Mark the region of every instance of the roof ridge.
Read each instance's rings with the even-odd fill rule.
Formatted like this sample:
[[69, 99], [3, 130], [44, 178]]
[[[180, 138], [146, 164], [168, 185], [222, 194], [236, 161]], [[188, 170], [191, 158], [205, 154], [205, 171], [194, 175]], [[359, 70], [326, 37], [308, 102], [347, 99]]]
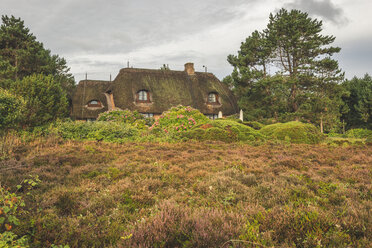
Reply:
[[[183, 70], [165, 70], [157, 69], [139, 68], [123, 68], [121, 69], [120, 69], [119, 73], [122, 72], [146, 72], [163, 73], [187, 73]], [[213, 73], [207, 72], [195, 72], [195, 74], [201, 74], [210, 75], [214, 75]]]

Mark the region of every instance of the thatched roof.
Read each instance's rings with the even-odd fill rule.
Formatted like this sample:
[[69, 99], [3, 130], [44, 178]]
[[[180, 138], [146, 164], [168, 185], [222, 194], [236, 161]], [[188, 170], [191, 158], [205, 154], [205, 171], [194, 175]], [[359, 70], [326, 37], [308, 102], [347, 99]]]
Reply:
[[[185, 71], [159, 70], [144, 69], [124, 68], [119, 73], [113, 82], [101, 81], [80, 81], [73, 99], [73, 117], [80, 119], [97, 117], [98, 113], [107, 111], [107, 101], [104, 93], [111, 93], [116, 107], [122, 109], [136, 110], [142, 113], [149, 113], [160, 114], [173, 106], [181, 105], [190, 106], [199, 110], [205, 114], [218, 114], [219, 110], [225, 115], [230, 115], [238, 112], [236, 100], [232, 92], [211, 73], [194, 72], [192, 75]], [[101, 110], [89, 111], [86, 110], [82, 111], [82, 101], [85, 104], [91, 100], [98, 100], [102, 102], [105, 107]], [[147, 90], [150, 94], [151, 103], [140, 103], [136, 101], [136, 96], [139, 90]], [[218, 94], [219, 104], [207, 104], [208, 94], [213, 92]], [[84, 86], [85, 84], [85, 96], [84, 98]]]
[[[105, 95], [106, 89], [110, 86], [111, 82], [107, 81], [89, 80], [83, 80], [79, 82], [72, 99], [72, 112], [71, 116], [75, 118], [80, 119], [97, 118], [99, 113], [107, 111], [108, 107]], [[101, 102], [104, 107], [101, 109], [97, 109], [87, 108], [88, 103], [93, 100], [97, 100]]]

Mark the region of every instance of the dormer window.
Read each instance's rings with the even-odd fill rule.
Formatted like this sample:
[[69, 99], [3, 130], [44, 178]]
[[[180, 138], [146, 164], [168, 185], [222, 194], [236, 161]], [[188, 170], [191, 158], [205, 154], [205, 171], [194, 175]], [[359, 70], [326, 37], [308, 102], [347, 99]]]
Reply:
[[218, 103], [218, 94], [216, 93], [209, 93], [208, 96], [208, 103], [214, 104]]
[[102, 107], [102, 105], [100, 101], [96, 100], [92, 100], [88, 103], [88, 107]]
[[137, 97], [137, 101], [140, 102], [150, 102], [149, 92], [145, 90], [140, 90], [139, 92], [138, 90]]

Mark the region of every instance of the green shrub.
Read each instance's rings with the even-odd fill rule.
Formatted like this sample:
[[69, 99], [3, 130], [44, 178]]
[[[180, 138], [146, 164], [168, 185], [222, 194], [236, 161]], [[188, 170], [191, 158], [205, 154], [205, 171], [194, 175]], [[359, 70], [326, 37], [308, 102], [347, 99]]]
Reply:
[[139, 130], [129, 124], [114, 122], [110, 122], [98, 121], [94, 122], [72, 121], [65, 122], [61, 122], [57, 123], [53, 129], [59, 135], [63, 138], [66, 139], [85, 140], [83, 139], [94, 140], [99, 140], [115, 142], [121, 142], [127, 140], [132, 140], [136, 138], [139, 134]]
[[210, 120], [205, 116], [198, 110], [194, 109], [191, 107], [186, 107], [179, 105], [181, 106], [173, 107], [168, 111], [164, 112], [154, 124], [149, 128], [151, 132], [158, 135], [163, 134], [177, 135], [183, 132], [187, 131], [200, 124], [206, 123]]
[[21, 80], [16, 81], [12, 83], [11, 90], [13, 92], [24, 99], [27, 111], [24, 116], [23, 120], [23, 124], [30, 127], [44, 125], [49, 122], [54, 121], [59, 118], [67, 117], [68, 113], [68, 102], [66, 94], [62, 88], [60, 83], [50, 75], [46, 76], [42, 74], [37, 74], [25, 77]]
[[237, 141], [237, 137], [235, 133], [231, 132], [229, 132], [221, 128], [215, 127], [211, 127], [213, 128], [206, 129], [203, 139], [206, 140], [212, 140], [217, 141], [230, 142]]
[[263, 140], [265, 139], [264, 135], [261, 134], [257, 131], [250, 127], [237, 122], [226, 119], [219, 119], [209, 123], [214, 127], [220, 128], [225, 130], [231, 134], [236, 136], [236, 140], [241, 141], [246, 141]]
[[351, 138], [365, 138], [372, 137], [372, 130], [359, 128], [360, 129], [351, 129], [346, 132], [346, 137]]
[[0, 185], [0, 247], [8, 248], [13, 247], [19, 247], [21, 248], [28, 247], [27, 240], [26, 236], [19, 238], [12, 231], [14, 227], [20, 224], [18, 217], [20, 214], [20, 209], [25, 206], [25, 204], [22, 198], [14, 193], [11, 193]]
[[275, 139], [286, 141], [293, 143], [297, 143], [316, 144], [323, 140], [323, 136], [316, 127], [311, 124], [307, 124], [295, 121], [284, 123], [278, 123], [266, 126], [261, 129], [260, 132], [262, 134]]
[[263, 140], [266, 138], [257, 131], [252, 128], [242, 124], [234, 120], [226, 119], [217, 119], [219, 120], [210, 121], [206, 124], [196, 126], [196, 127], [188, 131], [183, 133], [182, 136], [188, 139], [201, 140], [210, 140], [227, 142], [240, 141], [250, 141]]
[[23, 117], [24, 106], [24, 102], [23, 98], [17, 96], [12, 94], [6, 90], [0, 88], [0, 133], [9, 129], [19, 127], [21, 121]]
[[259, 122], [255, 121], [246, 121], [242, 123], [245, 124], [243, 125], [249, 126], [255, 129], [255, 130], [259, 130], [265, 126], [265, 125]]
[[130, 124], [136, 127], [136, 128], [143, 129], [153, 124], [154, 120], [153, 118], [146, 118], [141, 114], [137, 111], [123, 110], [112, 110], [100, 114], [97, 119], [99, 121], [110, 121], [122, 123]]

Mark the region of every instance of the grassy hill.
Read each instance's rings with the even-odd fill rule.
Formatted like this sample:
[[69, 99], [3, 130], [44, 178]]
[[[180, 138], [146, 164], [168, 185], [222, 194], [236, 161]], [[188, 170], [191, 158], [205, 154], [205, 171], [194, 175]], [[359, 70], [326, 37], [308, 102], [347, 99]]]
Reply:
[[253, 146], [245, 144], [208, 141], [201, 142], [191, 141], [172, 144], [162, 143], [127, 142], [122, 144], [91, 141], [66, 141], [49, 137], [22, 144], [15, 148], [11, 158], [0, 162], [0, 183], [14, 193], [18, 187], [25, 179], [38, 177], [42, 181], [30, 190], [25, 185], [17, 192], [26, 202], [19, 216], [20, 224], [12, 230], [20, 236], [29, 235], [31, 247], [48, 247], [55, 245], [67, 244], [71, 247], [312, 247], [369, 247], [372, 243], [372, 219], [371, 215], [372, 199], [372, 146], [358, 146], [336, 147], [324, 145], [272, 144]]

